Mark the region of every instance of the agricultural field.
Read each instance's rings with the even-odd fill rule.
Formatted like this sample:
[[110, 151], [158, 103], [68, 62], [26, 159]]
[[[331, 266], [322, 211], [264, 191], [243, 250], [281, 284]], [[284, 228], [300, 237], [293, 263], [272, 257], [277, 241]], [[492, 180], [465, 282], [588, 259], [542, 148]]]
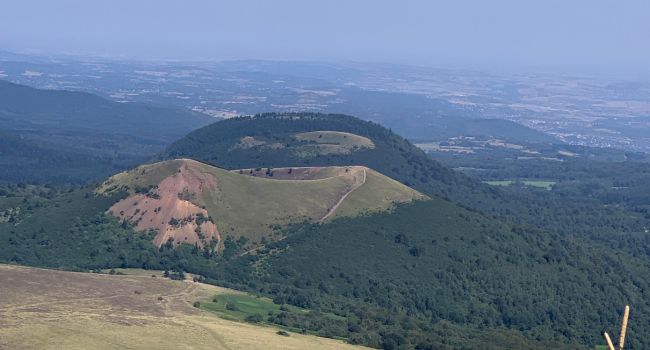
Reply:
[[277, 328], [223, 319], [193, 306], [196, 301], [208, 301], [225, 295], [229, 298], [246, 298], [243, 294], [231, 290], [189, 281], [174, 281], [159, 277], [159, 272], [119, 270], [123, 275], [95, 274], [40, 269], [0, 264], [0, 278], [3, 282], [0, 286], [0, 349], [14, 350], [27, 349], [212, 349], [222, 350], [257, 349], [363, 349], [336, 340], [288, 332], [280, 336]]
[[542, 188], [550, 191], [557, 182], [556, 181], [542, 180], [499, 180], [495, 181], [483, 181], [487, 184], [494, 186], [510, 186], [517, 183], [520, 183], [526, 186]]
[[303, 314], [309, 311], [290, 305], [282, 306], [273, 303], [271, 299], [263, 297], [258, 297], [246, 294], [238, 293], [222, 293], [214, 296], [211, 302], [201, 302], [201, 308], [215, 313], [225, 318], [241, 321], [244, 321], [252, 316], [259, 315], [266, 315], [269, 313], [281, 311], [281, 308], [289, 312]]
[[[200, 308], [212, 312], [225, 319], [255, 323], [271, 324], [267, 322], [267, 316], [274, 315], [288, 314], [293, 316], [306, 317], [310, 317], [310, 311], [306, 309], [287, 304], [281, 305], [275, 304], [272, 299], [241, 293], [220, 293], [215, 295], [210, 302], [204, 302], [200, 303]], [[298, 332], [316, 334], [315, 332], [301, 329], [297, 327], [282, 326], [283, 329]], [[336, 321], [345, 321], [345, 318], [331, 313], [325, 313], [325, 318]]]

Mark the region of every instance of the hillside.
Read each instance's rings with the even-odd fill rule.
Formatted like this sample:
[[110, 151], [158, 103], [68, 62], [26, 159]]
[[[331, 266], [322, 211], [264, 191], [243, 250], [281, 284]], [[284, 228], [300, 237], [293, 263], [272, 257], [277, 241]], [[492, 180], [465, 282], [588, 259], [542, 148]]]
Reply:
[[[633, 255], [589, 241], [506, 224], [492, 218], [468, 211], [440, 198], [400, 205], [392, 210], [351, 218], [344, 217], [324, 224], [295, 225], [279, 231], [287, 239], [268, 243], [253, 254], [244, 254], [250, 247], [226, 240], [223, 252], [215, 253], [189, 245], [154, 247], [152, 234], [134, 232], [133, 228], [104, 213], [130, 194], [122, 191], [107, 196], [93, 194], [93, 188], [56, 189], [38, 186], [8, 186], [0, 193], [0, 259], [5, 262], [73, 269], [136, 267], [180, 270], [200, 274], [209, 282], [245, 290], [270, 297], [280, 305], [287, 304], [316, 311], [310, 319], [287, 315], [266, 319], [270, 323], [304, 329], [329, 337], [344, 337], [352, 342], [378, 347], [406, 349], [454, 348], [519, 349], [572, 348], [599, 343], [601, 329], [616, 327], [619, 308], [627, 302], [633, 306], [634, 316], [629, 333], [630, 349], [645, 348], [649, 309], [644, 293], [650, 276], [650, 261], [644, 253]], [[279, 182], [296, 180], [269, 180], [265, 170], [245, 174], [219, 169], [220, 176], [233, 175], [236, 179]], [[156, 172], [158, 184], [179, 168], [171, 166]], [[327, 170], [310, 174], [295, 169], [297, 178], [328, 176]], [[344, 318], [335, 322], [325, 316], [333, 313]], [[288, 175], [288, 171], [273, 172], [279, 179]]]
[[431, 140], [444, 141], [451, 137], [468, 136], [475, 136], [485, 138], [496, 138], [524, 142], [549, 144], [562, 142], [553, 136], [533, 129], [518, 123], [509, 120], [480, 117], [485, 114], [469, 108], [464, 108], [444, 100], [421, 95], [386, 91], [375, 91], [351, 87], [342, 88], [340, 93], [344, 100], [340, 103], [332, 103], [325, 111], [353, 115], [366, 120], [372, 120], [410, 139]]
[[[345, 315], [349, 321], [359, 326], [356, 331], [339, 333], [367, 344], [380, 347], [393, 340], [402, 345], [395, 348], [414, 349], [420, 344], [429, 344], [424, 349], [456, 349], [460, 348], [507, 349], [590, 348], [602, 342], [602, 329], [616, 330], [621, 309], [628, 302], [635, 306], [634, 320], [629, 327], [627, 349], [643, 349], [648, 347], [650, 304], [645, 296], [650, 276], [650, 259], [646, 256], [632, 256], [592, 242], [504, 224], [462, 209], [442, 200], [435, 199], [401, 206], [389, 215], [382, 214], [336, 221], [326, 226], [308, 226], [297, 229], [287, 239], [270, 245], [258, 255], [240, 257], [218, 267], [216, 273], [234, 287], [262, 292], [278, 302], [313, 308]], [[391, 341], [391, 335], [400, 335]]]
[[0, 148], [0, 182], [36, 181], [43, 182], [82, 182], [101, 179], [116, 172], [143, 162], [162, 150], [172, 141], [195, 129], [208, 124], [215, 119], [188, 111], [132, 104], [116, 103], [87, 93], [36, 89], [0, 80]]
[[[343, 115], [299, 113], [279, 114], [271, 113], [261, 115], [223, 120], [192, 132], [174, 143], [161, 155], [161, 159], [189, 158], [228, 169], [280, 167], [363, 165], [427, 194], [452, 198], [475, 207], [484, 205], [486, 198], [499, 195], [499, 191], [451, 170], [431, 159], [421, 150], [403, 138], [378, 124]], [[345, 134], [352, 135], [349, 142]]]
[[214, 296], [241, 295], [233, 290], [187, 281], [173, 281], [163, 278], [159, 271], [124, 271], [127, 275], [94, 274], [37, 269], [0, 264], [0, 281], [11, 281], [0, 285], [0, 348], [17, 350], [30, 349], [96, 349], [100, 350], [119, 349], [176, 349], [245, 350], [290, 349], [294, 350], [311, 349], [317, 350], [362, 349], [339, 341], [295, 333], [285, 336], [276, 334], [278, 329], [222, 319], [193, 307], [191, 303], [207, 301]]
[[[161, 159], [190, 158], [229, 169], [301, 166], [337, 166], [353, 164], [366, 166], [407, 185], [427, 195], [446, 198], [463, 207], [478, 211], [517, 223], [533, 226], [549, 232], [590, 237], [600, 237], [616, 235], [622, 233], [637, 233], [645, 225], [636, 219], [637, 213], [631, 216], [610, 205], [594, 205], [591, 200], [566, 201], [561, 198], [550, 198], [534, 195], [528, 192], [513, 193], [507, 189], [485, 184], [478, 178], [455, 171], [433, 159], [422, 150], [392, 131], [374, 123], [343, 115], [301, 113], [270, 114], [223, 120], [192, 132], [185, 137], [175, 142], [161, 155]], [[484, 171], [500, 164], [486, 157], [475, 171]], [[549, 167], [564, 169], [562, 161]], [[355, 135], [350, 141], [343, 137], [345, 133]], [[311, 135], [308, 140], [300, 135]], [[506, 158], [507, 165], [513, 163]]]
[[291, 224], [306, 222], [324, 222], [340, 217], [353, 217], [364, 213], [391, 209], [396, 204], [427, 198], [418, 192], [371, 169], [360, 166], [334, 167], [314, 167], [259, 169], [244, 169], [229, 171], [187, 159], [179, 159], [140, 166], [130, 171], [118, 174], [110, 178], [101, 185], [97, 192], [103, 195], [111, 195], [126, 191], [131, 195], [112, 205], [109, 211], [121, 220], [128, 220], [140, 231], [154, 230], [158, 232], [154, 241], [158, 247], [172, 239], [176, 244], [184, 243], [205, 245], [213, 242], [221, 242], [228, 236], [238, 239], [244, 237], [252, 244], [275, 240], [277, 228]]

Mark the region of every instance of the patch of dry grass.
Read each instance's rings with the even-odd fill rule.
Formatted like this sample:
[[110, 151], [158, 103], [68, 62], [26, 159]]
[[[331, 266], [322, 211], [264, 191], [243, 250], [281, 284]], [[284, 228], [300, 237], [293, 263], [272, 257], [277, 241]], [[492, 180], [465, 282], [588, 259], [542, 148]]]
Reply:
[[294, 334], [287, 338], [276, 334], [277, 329], [224, 320], [192, 307], [192, 301], [206, 300], [216, 294], [237, 292], [213, 286], [183, 281], [173, 281], [157, 277], [139, 271], [133, 275], [111, 275], [68, 272], [4, 265], [0, 265], [0, 349], [218, 349], [242, 350], [247, 349], [357, 349], [361, 348], [330, 339]]

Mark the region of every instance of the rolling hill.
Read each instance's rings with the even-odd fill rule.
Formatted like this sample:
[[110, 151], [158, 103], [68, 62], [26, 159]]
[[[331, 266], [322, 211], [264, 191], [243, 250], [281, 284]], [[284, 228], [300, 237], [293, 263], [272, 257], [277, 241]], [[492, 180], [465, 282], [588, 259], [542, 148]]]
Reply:
[[37, 89], [0, 80], [0, 166], [0, 182], [36, 181], [53, 183], [78, 182], [103, 179], [111, 174], [144, 162], [163, 149], [172, 141], [192, 130], [208, 124], [215, 118], [187, 111], [133, 104], [116, 103], [88, 93]]
[[442, 99], [438, 99], [420, 95], [385, 91], [375, 91], [353, 87], [342, 88], [340, 93], [344, 100], [340, 103], [332, 103], [325, 111], [353, 115], [363, 119], [372, 120], [410, 139], [443, 141], [453, 137], [466, 136], [471, 136], [483, 138], [495, 138], [530, 143], [554, 144], [561, 143], [560, 139], [509, 120], [480, 117], [485, 114], [469, 108], [460, 107]]
[[428, 198], [416, 191], [371, 169], [361, 166], [333, 167], [310, 167], [225, 170], [188, 159], [179, 159], [141, 166], [130, 171], [118, 174], [110, 178], [101, 185], [97, 192], [103, 195], [110, 195], [125, 191], [131, 194], [110, 207], [109, 211], [120, 219], [129, 221], [140, 231], [153, 230], [158, 231], [153, 243], [160, 247], [171, 239], [177, 244], [186, 243], [204, 245], [213, 240], [221, 242], [227, 235], [237, 239], [244, 237], [252, 243], [275, 240], [274, 228], [302, 222], [325, 222], [340, 217], [352, 217], [371, 212], [389, 210], [397, 203], [402, 203]]
[[380, 125], [349, 116], [328, 114], [296, 113], [280, 114], [270, 113], [249, 117], [234, 118], [220, 121], [194, 131], [172, 144], [160, 155], [160, 159], [189, 158], [226, 169], [363, 165], [427, 194], [452, 198], [462, 203], [476, 207], [484, 206], [487, 199], [501, 195], [499, 191], [441, 165], [405, 139]]
[[[380, 125], [350, 116], [313, 113], [270, 113], [254, 116], [223, 120], [196, 130], [172, 144], [161, 154], [160, 159], [189, 158], [228, 169], [280, 167], [362, 165], [373, 169], [429, 196], [437, 196], [448, 199], [460, 206], [521, 224], [529, 225], [550, 232], [591, 237], [615, 235], [644, 227], [634, 217], [621, 212], [612, 206], [596, 206], [588, 201], [565, 201], [524, 192], [517, 193], [483, 183], [478, 178], [454, 171], [435, 160], [407, 140]], [[490, 160], [485, 160], [479, 170], [491, 167]], [[557, 167], [563, 168], [563, 162], [558, 162]], [[346, 138], [346, 134], [356, 135]]]

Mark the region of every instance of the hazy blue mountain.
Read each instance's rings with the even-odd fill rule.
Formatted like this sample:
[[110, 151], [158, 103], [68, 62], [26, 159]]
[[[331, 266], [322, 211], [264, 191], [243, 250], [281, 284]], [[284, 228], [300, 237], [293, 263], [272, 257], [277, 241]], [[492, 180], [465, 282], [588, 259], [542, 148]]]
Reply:
[[0, 181], [35, 181], [76, 182], [92, 179], [100, 179], [118, 170], [143, 161], [165, 148], [168, 144], [192, 130], [210, 123], [214, 118], [184, 110], [155, 107], [133, 104], [116, 103], [88, 93], [36, 89], [0, 80], [0, 162], [3, 166], [0, 172]]

